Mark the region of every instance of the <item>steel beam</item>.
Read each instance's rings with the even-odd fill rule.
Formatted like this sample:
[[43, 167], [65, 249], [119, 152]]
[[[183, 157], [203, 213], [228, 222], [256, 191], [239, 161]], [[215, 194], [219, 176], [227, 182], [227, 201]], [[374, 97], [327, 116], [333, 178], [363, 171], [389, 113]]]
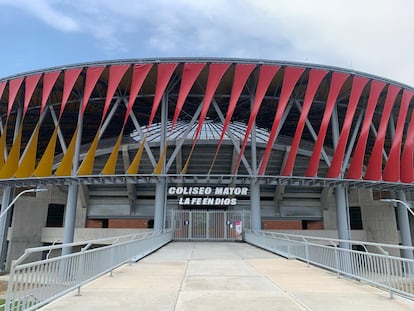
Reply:
[[[156, 192], [154, 214], [154, 230], [158, 231], [164, 229], [164, 220], [166, 204], [166, 179], [161, 176], [156, 184]], [[161, 118], [160, 153], [160, 161], [161, 159], [161, 155], [165, 148], [167, 148], [166, 138], [167, 132], [168, 101], [168, 95], [164, 94], [162, 98], [161, 107]], [[165, 159], [164, 157], [162, 165], [161, 174], [164, 174], [165, 166]]]
[[[402, 203], [398, 203], [396, 209], [397, 207], [397, 214], [400, 233], [401, 239], [401, 244], [404, 246], [412, 247], [412, 241], [410, 225], [409, 218], [408, 210]], [[402, 252], [401, 256], [410, 260], [414, 259], [413, 255], [413, 251], [409, 249], [404, 249], [400, 252]], [[398, 199], [406, 203], [406, 193], [401, 189], [398, 193]]]
[[[132, 109], [129, 117], [130, 117], [133, 123], [141, 138], [142, 140], [144, 136], [144, 134], [134, 113]], [[155, 167], [157, 163], [151, 150], [147, 142], [145, 142], [144, 147], [150, 161], [153, 166], [154, 167]], [[126, 107], [128, 106], [128, 102], [126, 98], [123, 98], [124, 103]]]
[[[256, 182], [256, 178], [252, 178], [250, 182], [250, 200], [251, 222], [251, 228], [254, 230], [261, 230], [261, 216], [260, 193], [260, 183]], [[252, 127], [251, 134], [251, 169], [255, 176], [257, 175], [258, 165], [257, 159], [256, 144], [256, 123], [254, 122]], [[254, 99], [252, 94], [251, 99], [251, 110], [252, 108]]]
[[[64, 226], [63, 239], [63, 243], [72, 243], [74, 240], [75, 225], [77, 204], [78, 196], [78, 184], [75, 179], [69, 184], [68, 189], [67, 202], [65, 211]], [[77, 176], [78, 166], [79, 168], [80, 153], [80, 149], [82, 136], [83, 122], [82, 113], [81, 115], [82, 99], [79, 106], [78, 123], [78, 134], [76, 140], [75, 150], [72, 169], [72, 176]], [[66, 247], [62, 249], [62, 255], [69, 255], [72, 251], [72, 247]]]
[[[337, 222], [338, 238], [341, 240], [350, 240], [349, 215], [348, 208], [347, 187], [343, 184], [336, 184], [335, 187], [335, 196], [336, 206]], [[336, 149], [339, 139], [339, 128], [338, 115], [336, 105], [333, 110], [331, 121], [334, 146]], [[342, 248], [348, 249], [352, 248], [350, 244], [346, 242], [341, 242], [339, 246]]]

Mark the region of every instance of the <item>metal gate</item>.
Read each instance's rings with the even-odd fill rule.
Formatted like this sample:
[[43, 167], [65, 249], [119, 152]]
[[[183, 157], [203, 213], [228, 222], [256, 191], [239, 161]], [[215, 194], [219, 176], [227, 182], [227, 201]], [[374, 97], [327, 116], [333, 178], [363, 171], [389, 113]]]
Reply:
[[228, 241], [241, 240], [241, 233], [243, 228], [250, 228], [250, 213], [244, 210], [238, 211], [206, 210], [172, 210], [170, 217], [170, 224], [174, 231], [174, 240], [217, 240]]

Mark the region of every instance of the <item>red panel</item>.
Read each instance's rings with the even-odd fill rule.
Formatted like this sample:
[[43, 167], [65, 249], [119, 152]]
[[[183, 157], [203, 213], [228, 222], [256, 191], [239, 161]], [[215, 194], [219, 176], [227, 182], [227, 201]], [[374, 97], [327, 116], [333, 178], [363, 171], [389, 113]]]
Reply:
[[338, 72], [333, 72], [331, 82], [330, 88], [325, 109], [323, 117], [313, 152], [306, 171], [305, 176], [309, 177], [313, 177], [317, 175], [320, 159], [322, 149], [331, 117], [337, 98], [344, 83], [350, 75]]
[[81, 116], [83, 116], [87, 106], [89, 99], [96, 84], [98, 80], [105, 68], [105, 66], [100, 66], [98, 67], [89, 67], [87, 70], [86, 74], [86, 78], [84, 92], [81, 111]]
[[222, 78], [224, 74], [230, 66], [230, 64], [226, 64], [210, 64], [209, 68], [209, 72], [206, 90], [203, 102], [203, 105], [195, 135], [194, 136], [194, 140], [193, 145], [194, 145], [200, 133], [204, 120], [206, 116], [213, 97], [218, 85]]
[[143, 83], [149, 72], [152, 67], [152, 64], [135, 64], [133, 68], [133, 72], [131, 85], [129, 99], [127, 108], [124, 121], [124, 127], [130, 114], [136, 98], [141, 88]]
[[395, 132], [392, 143], [391, 149], [389, 154], [388, 161], [386, 162], [383, 174], [383, 180], [388, 181], [396, 182], [400, 180], [400, 157], [403, 132], [409, 104], [413, 95], [411, 91], [404, 89], [397, 123]]
[[56, 71], [58, 72], [49, 72], [44, 74], [43, 81], [42, 104], [41, 102], [40, 116], [42, 114], [45, 106], [50, 94], [53, 87], [60, 73], [60, 71]]
[[317, 90], [322, 80], [328, 72], [327, 70], [312, 69], [309, 74], [309, 78], [308, 85], [305, 96], [300, 117], [289, 154], [284, 168], [282, 174], [282, 175], [287, 176], [291, 175], [293, 170], [294, 165], [298, 149], [301, 138], [305, 124], [310, 108]]
[[345, 151], [355, 112], [362, 92], [365, 86], [369, 81], [366, 77], [354, 76], [353, 81], [350, 97], [344, 121], [339, 139], [338, 144], [335, 150], [331, 165], [328, 170], [327, 175], [328, 178], [334, 178], [339, 177], [341, 172], [341, 168]]
[[414, 180], [413, 161], [414, 153], [413, 155], [414, 141], [414, 113], [412, 113], [411, 118], [410, 124], [408, 130], [401, 158], [401, 181], [405, 183], [412, 183]]
[[360, 179], [362, 176], [362, 170], [367, 141], [372, 120], [379, 97], [386, 84], [383, 82], [373, 80], [371, 84], [370, 94], [369, 96], [368, 103], [358, 141], [348, 170], [345, 178], [354, 179]]
[[224, 123], [223, 128], [216, 150], [214, 158], [212, 163], [214, 163], [228, 127], [235, 109], [237, 103], [249, 76], [256, 66], [252, 64], [236, 64], [235, 67], [235, 73], [233, 85], [229, 105]]
[[173, 118], [171, 128], [171, 132], [175, 125], [183, 106], [185, 101], [195, 81], [202, 70], [206, 64], [204, 63], [193, 63], [189, 64], [184, 64], [181, 82], [180, 89], [176, 106]]
[[217, 149], [218, 150], [220, 146], [230, 122], [236, 106], [242, 91], [246, 83], [248, 78], [253, 70], [255, 69], [256, 65], [250, 64], [237, 64], [235, 69], [235, 73], [233, 85], [228, 109], [226, 114], [226, 118], [224, 122], [223, 129]]
[[1, 98], [3, 93], [6, 85], [7, 81], [2, 81], [4, 82], [0, 82], [0, 100]]
[[62, 100], [59, 117], [60, 119], [61, 117], [67, 102], [70, 94], [77, 79], [83, 68], [72, 68], [74, 69], [69, 69], [65, 70], [64, 79], [64, 83]]
[[203, 123], [208, 111], [211, 102], [218, 85], [227, 69], [229, 68], [230, 64], [210, 64], [206, 90], [205, 95], [203, 101], [203, 105], [201, 113], [199, 119], [198, 124], [193, 140], [192, 147], [182, 172], [186, 173], [190, 158], [193, 152], [202, 127]]
[[148, 128], [151, 125], [159, 106], [162, 96], [173, 73], [178, 64], [174, 63], [163, 63], [158, 65], [157, 83], [156, 87], [153, 104], [151, 113], [148, 124]]
[[276, 113], [274, 119], [272, 127], [266, 147], [258, 173], [258, 175], [263, 175], [266, 169], [267, 165], [273, 145], [276, 139], [276, 137], [280, 123], [282, 117], [289, 99], [294, 88], [298, 80], [306, 68], [296, 67], [287, 67], [285, 70], [283, 83], [279, 101]]
[[385, 102], [383, 111], [381, 115], [381, 119], [377, 135], [373, 149], [369, 160], [364, 179], [371, 180], [382, 180], [382, 153], [385, 139], [386, 135], [387, 127], [391, 113], [393, 107], [397, 96], [401, 89], [401, 88], [391, 84], [388, 88], [387, 96]]
[[19, 89], [21, 85], [24, 78], [23, 77], [15, 79], [9, 81], [9, 96], [8, 109], [7, 118], [9, 117], [13, 104]]
[[131, 65], [112, 65], [109, 70], [109, 74], [107, 91], [105, 103], [103, 112], [102, 116], [102, 120], [105, 118], [107, 111], [112, 100], [114, 94], [123, 76], [130, 66]]
[[248, 141], [249, 136], [262, 102], [268, 88], [272, 80], [278, 71], [282, 66], [277, 66], [261, 65], [260, 69], [257, 87], [252, 109], [250, 115], [245, 135], [242, 144], [240, 152], [237, 159], [234, 171], [235, 175], [236, 174], [240, 165], [243, 154]]
[[24, 118], [26, 112], [32, 96], [35, 88], [41, 76], [41, 74], [36, 74], [38, 75], [27, 76], [25, 82], [25, 94], [23, 110], [23, 115], [22, 117]]

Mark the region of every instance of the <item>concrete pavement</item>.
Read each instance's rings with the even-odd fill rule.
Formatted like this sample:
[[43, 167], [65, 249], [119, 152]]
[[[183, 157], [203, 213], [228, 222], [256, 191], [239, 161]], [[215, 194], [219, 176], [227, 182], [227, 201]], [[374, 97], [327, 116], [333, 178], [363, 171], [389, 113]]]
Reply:
[[106, 275], [81, 288], [81, 297], [71, 293], [41, 309], [44, 310], [196, 310], [338, 310], [414, 310], [414, 302], [400, 297], [389, 299], [388, 293], [365, 284], [340, 278], [333, 274], [297, 261], [285, 259], [245, 243], [203, 242], [173, 242], [138, 262], [121, 267], [114, 271], [113, 277]]

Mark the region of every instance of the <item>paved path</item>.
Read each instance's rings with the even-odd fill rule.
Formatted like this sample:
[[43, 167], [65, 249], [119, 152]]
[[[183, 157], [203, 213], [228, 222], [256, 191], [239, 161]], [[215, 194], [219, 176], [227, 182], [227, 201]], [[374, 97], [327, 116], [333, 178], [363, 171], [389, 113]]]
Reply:
[[106, 275], [83, 287], [81, 296], [76, 296], [72, 293], [43, 308], [43, 310], [195, 310], [286, 310], [290, 311], [301, 310], [376, 310], [414, 310], [414, 302], [398, 297], [391, 300], [386, 292], [361, 283], [340, 278], [330, 273], [294, 260], [287, 260], [245, 243], [173, 242], [153, 254], [134, 264], [124, 266], [114, 271], [113, 277]]

